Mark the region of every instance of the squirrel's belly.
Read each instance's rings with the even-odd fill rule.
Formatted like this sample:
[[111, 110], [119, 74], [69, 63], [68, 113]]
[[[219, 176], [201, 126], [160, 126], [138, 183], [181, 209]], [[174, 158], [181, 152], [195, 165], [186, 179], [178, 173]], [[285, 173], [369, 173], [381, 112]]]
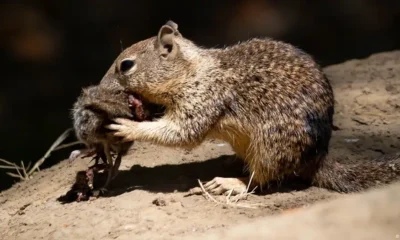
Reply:
[[230, 144], [232, 148], [238, 156], [244, 160], [248, 157], [249, 147], [251, 143], [251, 140], [247, 130], [242, 128], [234, 120], [230, 119], [223, 119], [217, 124], [215, 128], [210, 131], [207, 135], [207, 138], [218, 139], [226, 142]]

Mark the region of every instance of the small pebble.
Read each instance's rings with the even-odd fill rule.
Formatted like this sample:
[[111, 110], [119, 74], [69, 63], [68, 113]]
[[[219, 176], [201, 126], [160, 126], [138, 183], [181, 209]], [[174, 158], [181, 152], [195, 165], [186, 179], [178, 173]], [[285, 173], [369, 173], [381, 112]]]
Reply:
[[157, 198], [151, 202], [153, 203], [153, 204], [157, 206], [165, 206], [167, 205], [165, 200], [161, 198]]
[[344, 139], [344, 141], [348, 143], [353, 142], [357, 142], [360, 140], [356, 138], [353, 139]]

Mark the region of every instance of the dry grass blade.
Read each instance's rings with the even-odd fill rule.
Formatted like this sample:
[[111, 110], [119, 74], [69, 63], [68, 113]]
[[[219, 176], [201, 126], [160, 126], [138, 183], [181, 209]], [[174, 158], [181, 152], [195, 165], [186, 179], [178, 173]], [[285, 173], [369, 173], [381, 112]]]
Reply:
[[15, 169], [17, 172], [19, 176], [22, 180], [25, 180], [26, 178], [22, 176], [21, 172], [18, 170], [22, 168], [20, 168], [15, 164], [13, 164], [15, 168]]
[[[0, 169], [14, 169], [17, 167], [14, 166], [12, 166], [0, 165]], [[19, 167], [17, 165], [18, 169]]]
[[66, 148], [80, 144], [81, 144], [83, 143], [79, 141], [75, 141], [75, 142], [65, 144], [61, 145], [60, 145], [53, 150], [54, 151]]
[[257, 187], [257, 185], [250, 193], [249, 191], [254, 175], [254, 171], [251, 176], [248, 184], [246, 190], [237, 195], [232, 197], [232, 199], [229, 199], [231, 202], [236, 203], [241, 200], [246, 199], [249, 195], [254, 194]]
[[51, 153], [52, 152], [65, 140], [73, 129], [71, 128], [69, 128], [60, 135], [57, 139], [51, 146], [48, 150], [43, 157], [45, 159], [49, 157]]
[[254, 194], [256, 187], [250, 192], [248, 192], [249, 189], [254, 175], [254, 171], [251, 176], [248, 184], [246, 189], [241, 193], [235, 196], [232, 196], [234, 189], [229, 190], [225, 199], [225, 202], [219, 201], [215, 199], [212, 195], [207, 192], [204, 187], [202, 181], [198, 180], [199, 185], [203, 193], [207, 198], [208, 199], [216, 203], [217, 205], [222, 204], [234, 207], [251, 208], [256, 210], [257, 206], [262, 206], [259, 204], [247, 204], [239, 203], [238, 204], [239, 200], [245, 199], [248, 195]]
[[[3, 159], [0, 159], [0, 162], [2, 162], [10, 166], [7, 166], [10, 167], [14, 169], [16, 165], [15, 164]], [[5, 165], [0, 165], [1, 166], [5, 166], [6, 167]]]
[[233, 189], [231, 189], [228, 194], [226, 198], [226, 202], [229, 202], [229, 200], [233, 192]]
[[40, 168], [39, 168], [55, 149], [67, 138], [69, 134], [72, 130], [72, 128], [65, 130], [64, 133], [60, 135], [57, 139], [51, 146], [47, 151], [42, 158], [37, 161], [34, 165], [28, 172], [28, 176], [30, 176], [36, 169], [40, 172]]
[[203, 185], [199, 179], [198, 178], [198, 182], [200, 186], [200, 188], [201, 188], [203, 192], [208, 198], [209, 199], [216, 203], [216, 204], [220, 204], [221, 203], [214, 198], [205, 190]]
[[79, 142], [74, 142], [62, 145], [59, 145], [68, 137], [69, 133], [74, 129], [70, 128], [63, 132], [51, 146], [44, 155], [44, 156], [35, 163], [32, 168], [30, 168], [32, 163], [30, 161], [26, 167], [23, 161], [21, 161], [21, 166], [16, 165], [16, 164], [0, 158], [0, 162], [6, 164], [4, 165], [0, 165], [0, 169], [12, 169], [16, 170], [17, 174], [8, 172], [6, 174], [12, 177], [18, 178], [22, 180], [27, 180], [31, 178], [35, 170], [36, 170], [40, 171], [40, 167], [53, 151], [69, 147], [81, 143]]
[[25, 179], [21, 176], [13, 173], [7, 172], [6, 174], [12, 177], [19, 178], [23, 180]]
[[253, 178], [254, 176], [254, 170], [251, 176], [248, 184], [246, 190], [246, 192], [248, 192]]
[[[241, 200], [245, 199], [250, 195], [255, 193], [255, 189], [258, 187], [255, 187], [250, 193], [249, 191], [252, 181], [254, 175], [254, 171], [251, 176], [248, 184], [246, 190], [235, 196], [229, 197], [227, 197], [226, 201], [227, 201], [226, 203], [231, 206], [247, 208], [254, 208], [252, 209], [258, 208], [255, 206], [259, 206], [256, 204], [245, 204], [237, 203]], [[230, 193], [229, 196], [231, 195]]]
[[28, 176], [26, 169], [25, 170], [25, 166], [23, 162], [24, 161], [21, 161], [21, 165], [23, 173], [24, 173], [24, 177], [27, 178]]
[[32, 162], [30, 161], [27, 166], [26, 169], [30, 169]]
[[[27, 177], [25, 168], [23, 163], [21, 160], [21, 166], [19, 166], [14, 163], [12, 163], [3, 159], [0, 159], [0, 161], [8, 165], [0, 165], [0, 169], [12, 169], [16, 170], [17, 174], [11, 173], [9, 172], [5, 173], [12, 177], [18, 178], [22, 180], [25, 180]], [[22, 170], [24, 174], [23, 176], [20, 171], [21, 170]]]

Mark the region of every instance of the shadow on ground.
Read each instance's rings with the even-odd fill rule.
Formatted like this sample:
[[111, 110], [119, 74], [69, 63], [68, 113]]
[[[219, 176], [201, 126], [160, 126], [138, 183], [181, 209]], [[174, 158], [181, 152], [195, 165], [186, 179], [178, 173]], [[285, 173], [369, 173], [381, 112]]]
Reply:
[[[223, 155], [219, 157], [201, 162], [195, 162], [173, 165], [168, 164], [152, 167], [146, 167], [138, 165], [134, 165], [130, 170], [121, 170], [117, 176], [112, 182], [107, 192], [101, 195], [104, 197], [113, 197], [121, 194], [139, 189], [154, 192], [172, 193], [173, 192], [185, 192], [194, 187], [198, 186], [198, 179], [203, 182], [211, 180], [215, 177], [238, 177], [249, 176], [242, 161], [238, 159], [233, 155]], [[258, 190], [256, 193], [264, 195], [279, 192], [288, 192], [296, 190], [303, 190], [309, 187], [309, 184], [296, 179], [292, 179], [284, 182], [271, 182], [262, 192]], [[64, 195], [59, 197], [59, 201], [65, 203], [74, 202], [76, 199], [76, 190], [73, 185], [70, 191]], [[95, 189], [103, 185], [107, 177], [107, 173], [98, 173], [93, 184]], [[76, 174], [84, 174], [83, 171]]]

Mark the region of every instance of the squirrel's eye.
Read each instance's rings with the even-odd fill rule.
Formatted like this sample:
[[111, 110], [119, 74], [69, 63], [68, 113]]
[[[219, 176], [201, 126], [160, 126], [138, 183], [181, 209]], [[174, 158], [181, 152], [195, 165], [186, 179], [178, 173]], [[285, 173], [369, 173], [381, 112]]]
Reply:
[[125, 72], [131, 69], [135, 64], [136, 63], [132, 60], [123, 60], [120, 64], [120, 70], [121, 72]]

